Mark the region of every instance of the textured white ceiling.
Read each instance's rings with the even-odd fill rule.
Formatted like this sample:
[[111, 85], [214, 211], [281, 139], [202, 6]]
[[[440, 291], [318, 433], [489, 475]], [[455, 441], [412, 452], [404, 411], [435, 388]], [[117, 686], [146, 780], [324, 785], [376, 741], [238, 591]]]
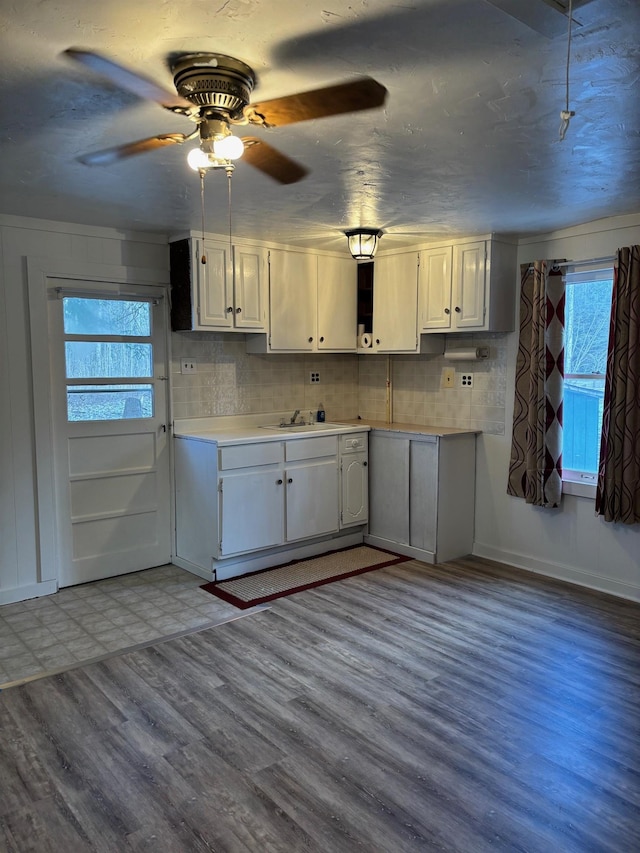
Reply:
[[[0, 174], [1, 212], [51, 219], [167, 233], [201, 228], [199, 180], [186, 164], [186, 149], [177, 146], [135, 157], [112, 166], [87, 168], [74, 160], [81, 153], [160, 133], [193, 131], [191, 122], [124, 92], [59, 55], [69, 45], [98, 50], [173, 89], [166, 58], [173, 52], [203, 50], [231, 54], [248, 63], [259, 77], [253, 100], [264, 100], [370, 74], [390, 91], [384, 109], [266, 130], [268, 142], [312, 170], [303, 182], [283, 187], [240, 161], [233, 178], [233, 234], [288, 242], [346, 248], [342, 231], [360, 225], [382, 227], [386, 248], [423, 238], [482, 233], [529, 234], [640, 210], [640, 2], [636, 0], [583, 0], [574, 16], [582, 25], [574, 29], [570, 70], [570, 107], [576, 111], [564, 142], [559, 141], [560, 110], [564, 108], [567, 43], [565, 18], [540, 0], [526, 0], [540, 26], [558, 34], [551, 39], [517, 19], [522, 0], [378, 0], [104, 0], [92, 4], [83, 0], [5, 1], [0, 12], [3, 46], [0, 56]], [[208, 176], [206, 186], [206, 230], [228, 232], [226, 176], [220, 173]]]

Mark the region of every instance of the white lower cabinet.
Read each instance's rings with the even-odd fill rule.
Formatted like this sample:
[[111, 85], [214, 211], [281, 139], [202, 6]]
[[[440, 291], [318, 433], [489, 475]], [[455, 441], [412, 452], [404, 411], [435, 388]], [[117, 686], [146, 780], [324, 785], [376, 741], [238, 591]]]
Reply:
[[369, 531], [365, 539], [369, 543], [405, 554], [430, 563], [441, 562], [471, 553], [473, 544], [475, 489], [475, 433], [465, 433], [440, 436], [391, 432], [376, 429], [369, 434]]
[[218, 556], [226, 556], [276, 546], [284, 541], [283, 469], [272, 470], [271, 466], [265, 466], [269, 469], [224, 474], [218, 478], [220, 533]]
[[[176, 563], [205, 577], [218, 567], [235, 564], [247, 554], [254, 564], [245, 571], [265, 567], [255, 563], [261, 552], [276, 556], [270, 564], [287, 561], [282, 551], [294, 544], [303, 546], [307, 543], [340, 535], [340, 528], [366, 523], [367, 481], [348, 473], [346, 487], [340, 476], [339, 434], [295, 439], [232, 444], [219, 446], [213, 441], [178, 437], [175, 442], [176, 484]], [[367, 434], [360, 432], [357, 440], [362, 450], [360, 461], [366, 456]], [[340, 523], [341, 513], [346, 505], [354, 515], [344, 524]]]
[[341, 435], [340, 444], [340, 482], [341, 486], [340, 503], [340, 527], [344, 528], [365, 523], [368, 519], [368, 442], [366, 434]]

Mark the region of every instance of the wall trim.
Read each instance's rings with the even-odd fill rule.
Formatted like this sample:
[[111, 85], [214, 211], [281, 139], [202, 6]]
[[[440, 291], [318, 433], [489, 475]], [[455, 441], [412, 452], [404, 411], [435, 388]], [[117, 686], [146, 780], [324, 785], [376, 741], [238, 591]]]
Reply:
[[595, 574], [564, 564], [554, 563], [516, 552], [508, 551], [490, 546], [483, 543], [474, 542], [472, 555], [486, 558], [537, 574], [574, 584], [600, 592], [631, 600], [640, 603], [640, 587]]
[[640, 223], [640, 214], [635, 213], [622, 216], [617, 216], [596, 220], [554, 231], [532, 235], [522, 236], [518, 241], [519, 247], [552, 241], [565, 239], [593, 234], [602, 234], [607, 232], [616, 231], [637, 227]]
[[112, 227], [87, 225], [75, 223], [25, 217], [9, 214], [0, 214], [0, 227], [15, 228], [58, 233], [119, 240], [168, 245], [168, 234], [164, 233], [116, 229]]

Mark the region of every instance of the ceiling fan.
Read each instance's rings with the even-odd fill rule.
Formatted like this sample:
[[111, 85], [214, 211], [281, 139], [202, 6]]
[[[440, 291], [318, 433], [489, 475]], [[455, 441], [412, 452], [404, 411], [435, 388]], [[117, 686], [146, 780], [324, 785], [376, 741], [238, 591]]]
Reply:
[[68, 48], [64, 55], [109, 79], [118, 86], [195, 122], [198, 127], [191, 133], [166, 133], [83, 155], [78, 160], [88, 166], [107, 165], [130, 156], [195, 139], [199, 139], [199, 147], [189, 153], [190, 166], [198, 171], [219, 167], [233, 169], [232, 160], [242, 155], [249, 164], [280, 183], [287, 184], [302, 180], [308, 170], [256, 136], [238, 137], [230, 132], [233, 125], [251, 125], [272, 128], [303, 121], [376, 108], [384, 104], [388, 90], [370, 77], [361, 77], [344, 83], [252, 104], [250, 98], [257, 79], [253, 70], [240, 60], [219, 53], [183, 53], [170, 56], [170, 68], [174, 78], [176, 93], [98, 53], [80, 48]]

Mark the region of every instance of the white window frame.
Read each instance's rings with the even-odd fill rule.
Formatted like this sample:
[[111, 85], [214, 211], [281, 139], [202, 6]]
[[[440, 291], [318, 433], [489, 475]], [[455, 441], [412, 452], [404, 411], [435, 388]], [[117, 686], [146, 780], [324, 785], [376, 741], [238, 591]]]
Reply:
[[[596, 500], [597, 473], [563, 468], [562, 475], [562, 493]], [[568, 267], [564, 275], [565, 287], [570, 287], [593, 281], [607, 281], [613, 279], [613, 264], [605, 266], [598, 264], [591, 266], [582, 266], [577, 270], [573, 267]], [[605, 380], [605, 374], [573, 374], [565, 373], [564, 379], [600, 379]]]

